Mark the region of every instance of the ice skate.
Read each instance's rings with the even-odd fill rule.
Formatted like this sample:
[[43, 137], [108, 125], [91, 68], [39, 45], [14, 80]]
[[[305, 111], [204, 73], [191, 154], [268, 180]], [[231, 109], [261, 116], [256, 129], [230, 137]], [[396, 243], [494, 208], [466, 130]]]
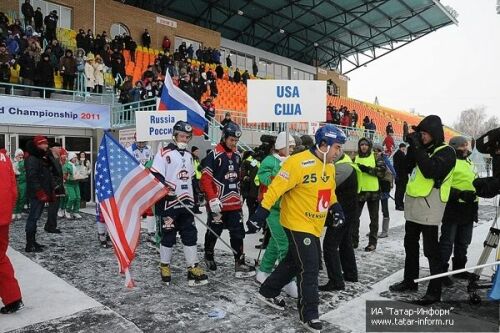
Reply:
[[244, 255], [243, 256], [242, 254], [240, 258], [235, 260], [235, 277], [238, 278], [242, 278], [251, 277], [256, 275], [255, 267], [250, 265], [246, 264]]
[[188, 285], [191, 286], [197, 286], [206, 285], [208, 282], [208, 278], [203, 269], [197, 264], [195, 264], [195, 265], [188, 268], [187, 276], [188, 280]]
[[171, 279], [171, 271], [170, 266], [171, 265], [167, 264], [160, 263], [160, 269], [161, 277], [162, 281], [166, 283], [168, 285], [170, 285]]

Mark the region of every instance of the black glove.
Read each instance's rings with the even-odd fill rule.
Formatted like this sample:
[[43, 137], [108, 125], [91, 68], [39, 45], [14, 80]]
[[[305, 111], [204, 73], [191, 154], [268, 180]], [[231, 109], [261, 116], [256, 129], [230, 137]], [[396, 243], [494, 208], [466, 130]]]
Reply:
[[341, 205], [338, 202], [331, 206], [331, 208], [333, 217], [333, 227], [337, 228], [343, 226], [345, 221], [345, 216]]
[[461, 199], [465, 202], [468, 203], [473, 203], [476, 199], [476, 193], [473, 191], [461, 191], [459, 194], [459, 199]]
[[250, 217], [246, 224], [249, 226], [251, 225], [252, 227], [248, 228], [253, 230], [256, 229], [258, 230], [264, 227], [265, 223], [266, 220], [269, 214], [269, 211], [260, 206], [256, 209], [256, 210], [254, 214]]
[[165, 198], [166, 200], [170, 202], [173, 201], [177, 200], [177, 194], [176, 196], [175, 190], [171, 189], [170, 188]]
[[477, 196], [484, 198], [492, 198], [496, 196], [499, 192], [500, 190], [500, 180], [493, 177], [487, 177], [485, 178], [478, 178], [473, 181], [473, 186], [475, 187]]
[[420, 132], [412, 132], [406, 136], [406, 142], [411, 146], [412, 146], [416, 149], [421, 148], [423, 143], [422, 144], [421, 136]]
[[372, 168], [365, 165], [359, 164], [357, 164], [360, 170], [365, 173], [370, 173], [372, 169]]

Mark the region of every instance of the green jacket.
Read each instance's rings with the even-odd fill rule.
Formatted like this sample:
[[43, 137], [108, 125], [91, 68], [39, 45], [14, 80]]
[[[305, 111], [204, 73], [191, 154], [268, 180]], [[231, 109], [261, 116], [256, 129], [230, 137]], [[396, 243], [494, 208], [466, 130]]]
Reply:
[[73, 166], [68, 160], [64, 165], [63, 168], [63, 172], [64, 178], [67, 184], [75, 184], [79, 182], [75, 179], [74, 171], [75, 172], [76, 172], [76, 168], [75, 170]]
[[24, 160], [20, 160], [22, 161], [14, 162], [14, 169], [16, 172], [16, 181], [19, 183], [26, 183], [26, 173], [25, 164]]
[[[281, 168], [281, 161], [273, 155], [268, 155], [261, 163], [259, 170], [257, 175], [260, 181], [261, 185], [268, 187]], [[280, 204], [281, 198], [273, 205], [272, 209], [280, 210]]]

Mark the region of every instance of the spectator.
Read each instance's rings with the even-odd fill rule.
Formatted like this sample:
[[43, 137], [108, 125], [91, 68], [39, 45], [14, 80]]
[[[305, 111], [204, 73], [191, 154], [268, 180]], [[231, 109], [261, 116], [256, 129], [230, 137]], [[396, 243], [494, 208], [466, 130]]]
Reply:
[[91, 163], [84, 151], [82, 151], [77, 154], [78, 160], [75, 165], [79, 174], [79, 179], [80, 177], [79, 184], [80, 198], [81, 200], [80, 207], [85, 208], [87, 202], [91, 201], [90, 176], [92, 172], [92, 168]]
[[390, 192], [393, 186], [394, 180], [396, 173], [387, 155], [383, 154], [383, 147], [378, 144], [374, 145], [374, 151], [377, 155], [378, 158], [382, 158], [386, 167], [384, 176], [381, 178], [379, 178], [380, 196], [380, 201], [382, 208], [383, 220], [382, 227], [382, 231], [378, 237], [380, 238], [384, 238], [388, 237], [388, 233], [390, 220], [390, 216], [389, 212], [388, 203], [390, 196]]
[[130, 52], [131, 61], [135, 63], [135, 55], [137, 47], [137, 43], [133, 40], [131, 40], [129, 44], [129, 48]]
[[30, 0], [25, 0], [25, 3], [22, 4], [21, 11], [23, 15], [24, 19], [24, 23], [25, 27], [33, 25], [32, 24], [33, 19], [35, 15], [34, 9], [30, 3]]
[[59, 66], [60, 60], [64, 55], [64, 51], [59, 42], [57, 39], [53, 39], [51, 45], [53, 60], [51, 56], [51, 62], [57, 74], [58, 71], [59, 73]]
[[132, 77], [129, 75], [127, 75], [121, 87], [120, 86], [120, 91], [119, 102], [122, 104], [126, 104], [132, 102], [131, 97], [131, 92], [133, 88], [132, 83]]
[[190, 96], [195, 99], [195, 92], [193, 83], [192, 83], [189, 75], [187, 74], [185, 74], [181, 80], [179, 86], [180, 89], [182, 90]]
[[34, 18], [35, 30], [38, 34], [42, 33], [43, 27], [43, 15], [40, 7], [37, 7], [37, 8], [34, 14]]
[[205, 113], [205, 118], [207, 119], [207, 123], [205, 129], [204, 128], [205, 136], [204, 134], [205, 140], [209, 140], [208, 134], [207, 136], [209, 129], [209, 125], [212, 121], [212, 120], [215, 116], [215, 107], [213, 103], [212, 102], [212, 98], [208, 98], [203, 102], [202, 107], [204, 109]]
[[95, 61], [93, 67], [94, 67], [95, 93], [103, 94], [104, 80], [104, 76], [105, 66], [102, 59], [98, 54], [95, 58]]
[[166, 36], [164, 36], [162, 44], [163, 51], [166, 53], [170, 51], [171, 42], [170, 41], [168, 37]]
[[57, 11], [56, 10], [52, 10], [49, 15], [48, 15], [44, 18], [45, 30], [45, 38], [47, 42], [47, 43], [51, 43], [52, 39], [56, 38], [56, 30], [58, 19]]
[[226, 66], [229, 68], [233, 67], [232, 66], [232, 62], [230, 56], [231, 55], [230, 52], [226, 58]]
[[252, 66], [253, 76], [256, 77], [257, 77], [258, 71], [258, 67], [256, 62], [255, 61], [254, 59]]
[[9, 26], [9, 30], [11, 35], [14, 36], [18, 35], [19, 36], [23, 35], [24, 33], [21, 22], [19, 19], [15, 19], [13, 24]]
[[374, 135], [376, 132], [376, 125], [373, 119], [371, 119], [370, 122], [370, 140], [373, 140]]
[[[157, 88], [153, 83], [155, 82], [151, 80], [147, 80], [146, 82], [145, 80], [145, 86], [143, 90], [142, 91], [141, 99], [144, 100], [149, 100], [154, 98], [158, 96]], [[153, 104], [155, 103], [154, 101]]]
[[80, 204], [80, 195], [79, 180], [81, 176], [78, 172], [77, 168], [78, 158], [76, 154], [72, 152], [69, 152], [67, 160], [63, 167], [63, 175], [65, 182], [66, 203], [65, 212], [65, 218], [68, 219], [74, 218], [79, 219], [83, 217], [79, 214]]
[[[40, 87], [50, 88], [54, 88], [54, 70], [50, 62], [49, 54], [43, 53], [41, 61], [37, 64], [36, 71], [36, 76], [35, 84]], [[50, 98], [52, 90], [50, 89], [40, 89], [40, 98]]]
[[224, 119], [221, 122], [221, 129], [228, 123], [232, 122], [231, 115], [231, 113], [230, 112], [226, 112], [225, 115]]
[[74, 90], [74, 83], [77, 72], [77, 65], [76, 60], [71, 49], [67, 49], [65, 54], [60, 60], [60, 72], [62, 76], [63, 80], [63, 85], [62, 89], [70, 90]]
[[357, 127], [358, 119], [358, 115], [356, 111], [357, 110], [352, 110], [351, 115], [351, 126], [355, 128]]
[[341, 115], [340, 110], [336, 109], [334, 109], [333, 119], [333, 123], [337, 125], [340, 125], [341, 121]]
[[9, 95], [11, 88], [10, 81], [10, 77], [11, 73], [10, 70], [11, 64], [11, 60], [12, 58], [7, 49], [5, 43], [1, 43], [0, 46], [0, 80], [1, 86], [5, 86], [5, 93]]
[[247, 85], [247, 82], [250, 77], [248, 70], [245, 70], [242, 76], [242, 80], [243, 84]]
[[3, 182], [0, 188], [0, 278], [0, 298], [5, 306], [0, 309], [0, 313], [4, 314], [13, 313], [23, 308], [20, 288], [15, 276], [13, 267], [6, 253], [9, 241], [9, 226], [11, 222], [11, 216], [16, 200], [17, 192], [14, 174], [11, 162], [6, 153], [5, 149], [0, 149], [0, 176]]
[[91, 93], [95, 91], [96, 80], [95, 79], [94, 61], [95, 59], [93, 54], [89, 53], [86, 58], [85, 65], [85, 69], [84, 71], [86, 79], [86, 90]]
[[31, 96], [32, 86], [36, 83], [34, 82], [35, 76], [35, 71], [36, 67], [34, 58], [27, 49], [22, 55], [19, 60], [19, 64], [21, 68], [20, 71], [21, 83], [30, 87], [25, 87], [24, 92], [25, 96]]
[[101, 35], [97, 34], [94, 41], [94, 54], [95, 52], [96, 56], [100, 54], [101, 58], [104, 51], [105, 42], [102, 38]]
[[404, 121], [403, 124], [403, 141], [407, 142], [406, 141], [406, 139], [408, 135], [409, 131], [408, 125], [406, 121]]
[[85, 43], [88, 49], [86, 49], [87, 54], [88, 53], [90, 52], [95, 53], [95, 40], [93, 35], [92, 30], [88, 29], [87, 33], [85, 37], [86, 42]]
[[233, 81], [236, 83], [240, 83], [241, 81], [241, 73], [239, 72], [239, 68], [236, 68], [236, 70], [233, 77]]
[[189, 47], [188, 47], [186, 51], [187, 53], [187, 55], [189, 59], [193, 59], [194, 53], [193, 45], [191, 43]]
[[112, 70], [112, 74], [115, 81], [115, 91], [120, 87], [125, 77], [126, 76], [124, 63], [122, 61], [121, 57], [117, 57], [112, 60], [111, 68]]
[[351, 124], [351, 118], [349, 112], [345, 112], [344, 115], [341, 120], [340, 125], [345, 127], [349, 127]]
[[144, 96], [145, 93], [143, 85], [143, 82], [139, 80], [140, 81], [136, 81], [135, 86], [135, 87], [131, 89], [130, 94], [130, 102], [138, 102], [141, 100], [141, 96]]
[[215, 69], [217, 79], [222, 79], [224, 74], [224, 70], [222, 66], [220, 65], [222, 64], [218, 64]]
[[[48, 146], [48, 140], [44, 136], [38, 135], [32, 140], [27, 143], [27, 149], [28, 155], [25, 164], [27, 179], [27, 189], [26, 191], [29, 202], [30, 209], [26, 224], [26, 243], [25, 252], [42, 252], [44, 247], [36, 242], [37, 220], [41, 217], [45, 204], [54, 200], [54, 189], [50, 161], [47, 156]], [[48, 63], [48, 59], [42, 60]]]
[[387, 136], [390, 134], [394, 134], [394, 130], [392, 124], [392, 122], [388, 122], [388, 123], [386, 127], [386, 132]]
[[24, 152], [18, 148], [15, 152], [13, 166], [17, 187], [17, 194], [18, 194], [12, 218], [14, 220], [18, 220], [22, 219], [22, 214], [24, 207], [26, 203], [26, 173], [24, 157]]
[[395, 202], [396, 210], [404, 211], [404, 195], [406, 190], [406, 186], [408, 182], [408, 175], [406, 159], [406, 147], [405, 143], [401, 143], [398, 150], [393, 157], [394, 168], [396, 173], [396, 178], [395, 183], [396, 187], [395, 194]]
[[148, 31], [148, 29], [145, 29], [143, 34], [142, 35], [142, 45], [147, 48], [149, 49], [151, 45], [151, 36]]
[[83, 29], [79, 29], [79, 33], [76, 36], [76, 47], [79, 48], [83, 49], [86, 53], [89, 52], [89, 48], [87, 43], [85, 31]]
[[385, 155], [389, 156], [389, 158], [392, 154], [395, 148], [395, 144], [392, 133], [388, 133], [386, 137], [385, 137], [383, 141], [383, 145], [385, 148]]
[[42, 50], [38, 41], [34, 40], [32, 42], [31, 40], [29, 47], [28, 46], [28, 51], [32, 57], [33, 57], [36, 64], [41, 60]]
[[368, 135], [370, 128], [370, 120], [368, 116], [365, 116], [363, 120], [363, 128], [365, 129], [365, 133], [364, 136], [367, 137], [368, 137]]
[[44, 229], [47, 233], [61, 233], [60, 229], [57, 228], [57, 214], [59, 209], [60, 201], [61, 196], [65, 195], [63, 180], [63, 176], [62, 167], [60, 160], [61, 151], [62, 147], [60, 143], [56, 142], [50, 144], [50, 152], [46, 155], [50, 163], [50, 168], [54, 185], [54, 198], [50, 201], [48, 209], [47, 220]]
[[83, 49], [79, 48], [76, 52], [75, 62], [76, 62], [77, 73], [79, 74], [83, 74], [85, 70], [85, 52]]
[[6, 45], [8, 51], [12, 58], [16, 58], [20, 52], [19, 38], [16, 37], [12, 35], [7, 39]]

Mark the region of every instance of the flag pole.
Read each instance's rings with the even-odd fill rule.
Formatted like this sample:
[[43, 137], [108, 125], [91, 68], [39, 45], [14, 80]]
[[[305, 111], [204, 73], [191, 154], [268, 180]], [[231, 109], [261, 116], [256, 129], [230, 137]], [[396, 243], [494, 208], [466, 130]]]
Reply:
[[444, 273], [433, 275], [426, 277], [414, 280], [415, 283], [431, 280], [438, 278], [449, 276], [455, 274], [473, 270], [481, 268], [483, 268], [491, 266], [500, 265], [500, 261], [496, 261], [491, 263], [485, 264], [457, 270], [451, 271]]

